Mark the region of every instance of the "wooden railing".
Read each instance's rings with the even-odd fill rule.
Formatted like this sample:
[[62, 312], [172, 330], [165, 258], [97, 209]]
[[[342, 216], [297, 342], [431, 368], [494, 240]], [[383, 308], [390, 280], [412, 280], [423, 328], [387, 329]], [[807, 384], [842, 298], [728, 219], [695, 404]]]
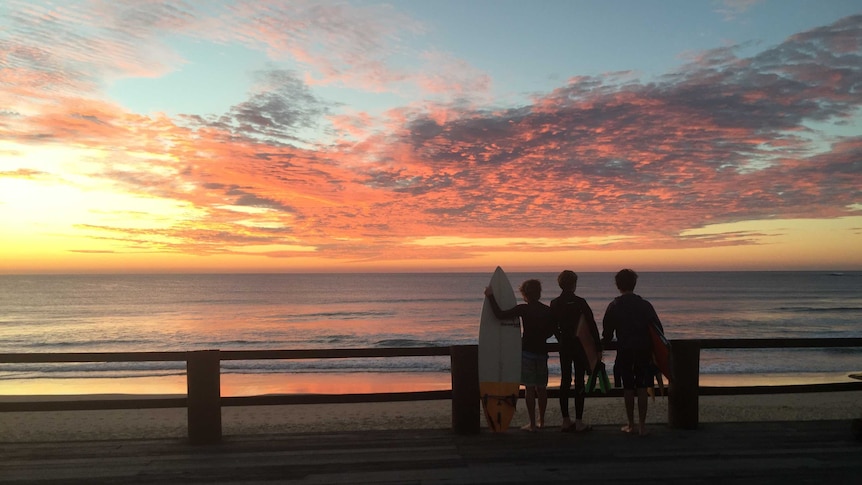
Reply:
[[[221, 406], [232, 406], [404, 401], [452, 399], [452, 431], [463, 434], [478, 433], [480, 428], [480, 407], [478, 381], [478, 350], [476, 345], [446, 347], [382, 348], [287, 350], [250, 350], [232, 351], [210, 350], [182, 352], [80, 353], [0, 353], [0, 363], [127, 362], [186, 362], [187, 376], [187, 397], [163, 398], [28, 401], [0, 402], [0, 412], [99, 409], [129, 409], [186, 407], [188, 415], [188, 436], [192, 444], [216, 443], [222, 439]], [[416, 357], [421, 356], [450, 356], [452, 390], [355, 394], [308, 394], [224, 397], [220, 396], [220, 362], [227, 360], [272, 360]], [[736, 394], [862, 390], [862, 382], [855, 382], [774, 386], [749, 386], [726, 388], [702, 388], [699, 383], [700, 350], [706, 349], [825, 348], [862, 347], [862, 338], [837, 339], [831, 338], [807, 339], [699, 339], [675, 340], [671, 342], [675, 373], [668, 392], [668, 422], [671, 427], [693, 429], [698, 426], [699, 396], [703, 394]], [[558, 389], [549, 389], [549, 397], [558, 397]], [[620, 396], [622, 391], [614, 389], [606, 396]], [[550, 352], [558, 352], [559, 344], [550, 344]], [[605, 350], [615, 350], [613, 343]]]
[[[699, 383], [700, 353], [702, 349], [767, 349], [790, 348], [839, 348], [862, 347], [862, 338], [796, 338], [778, 339], [754, 338], [752, 339], [697, 339], [675, 340], [671, 341], [674, 370], [674, 378], [671, 384], [668, 402], [668, 421], [670, 426], [685, 429], [696, 429], [699, 423], [699, 397], [702, 390]], [[771, 388], [771, 392], [801, 392], [850, 390], [861, 389], [860, 383], [850, 382], [846, 383], [794, 385]], [[753, 386], [751, 387], [738, 387], [737, 394], [770, 392], [769, 386]], [[713, 392], [712, 394], [729, 394], [726, 392]]]

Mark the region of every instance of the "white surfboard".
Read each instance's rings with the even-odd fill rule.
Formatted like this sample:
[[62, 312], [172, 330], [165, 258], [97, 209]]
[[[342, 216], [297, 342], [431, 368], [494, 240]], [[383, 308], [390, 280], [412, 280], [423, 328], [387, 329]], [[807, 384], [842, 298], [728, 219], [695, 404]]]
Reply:
[[[518, 318], [503, 320], [497, 319], [486, 296], [483, 306], [480, 322], [478, 351], [480, 395], [489, 427], [496, 432], [502, 432], [508, 428], [515, 411], [520, 384], [521, 362], [521, 337], [520, 322]], [[501, 268], [497, 266], [489, 285], [500, 308], [505, 310], [514, 307], [517, 303], [515, 294], [507, 276]]]

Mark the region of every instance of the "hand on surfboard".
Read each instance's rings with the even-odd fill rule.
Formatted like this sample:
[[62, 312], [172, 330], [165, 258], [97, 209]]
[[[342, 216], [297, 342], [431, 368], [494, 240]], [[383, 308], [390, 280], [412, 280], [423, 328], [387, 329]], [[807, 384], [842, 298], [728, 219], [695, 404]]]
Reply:
[[[489, 428], [495, 432], [505, 432], [515, 414], [521, 370], [521, 336], [520, 327], [499, 319], [493, 313], [492, 300], [488, 298], [483, 304], [479, 329], [479, 389]], [[511, 285], [503, 270], [498, 267], [491, 279], [489, 286], [485, 288], [484, 293], [487, 297], [492, 297], [494, 301], [507, 307], [514, 307], [517, 301]]]

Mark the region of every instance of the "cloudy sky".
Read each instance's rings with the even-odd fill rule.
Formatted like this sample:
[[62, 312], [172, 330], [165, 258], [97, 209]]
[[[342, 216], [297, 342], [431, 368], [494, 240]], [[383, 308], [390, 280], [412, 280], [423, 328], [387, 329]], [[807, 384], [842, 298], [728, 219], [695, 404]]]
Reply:
[[477, 0], [393, 1], [199, 1], [139, 0], [65, 1], [3, 0], [0, 11], [0, 272], [227, 271], [481, 271], [500, 265], [511, 270], [590, 270], [862, 269], [862, 8], [858, 0], [544, 1]]

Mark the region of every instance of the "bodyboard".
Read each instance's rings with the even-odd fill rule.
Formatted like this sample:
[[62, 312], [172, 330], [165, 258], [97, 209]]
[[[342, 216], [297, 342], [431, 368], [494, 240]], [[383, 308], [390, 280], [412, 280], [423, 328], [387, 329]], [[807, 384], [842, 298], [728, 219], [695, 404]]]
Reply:
[[[520, 322], [518, 318], [500, 320], [495, 315], [489, 300], [486, 296], [483, 306], [480, 321], [478, 352], [480, 397], [488, 425], [495, 432], [502, 432], [507, 429], [515, 413], [520, 385], [521, 361], [521, 339]], [[501, 309], [510, 309], [517, 304], [515, 294], [507, 276], [501, 268], [497, 267], [490, 281], [495, 300]]]
[[589, 366], [588, 369], [592, 370], [596, 369], [597, 364], [602, 360], [602, 355], [601, 351], [597, 346], [593, 335], [591, 331], [589, 322], [586, 320], [586, 316], [582, 314], [577, 326], [576, 333], [581, 345], [585, 352]]
[[671, 354], [671, 345], [661, 330], [654, 324], [648, 325], [652, 342], [653, 359], [660, 372], [669, 380], [673, 380], [673, 366]]

